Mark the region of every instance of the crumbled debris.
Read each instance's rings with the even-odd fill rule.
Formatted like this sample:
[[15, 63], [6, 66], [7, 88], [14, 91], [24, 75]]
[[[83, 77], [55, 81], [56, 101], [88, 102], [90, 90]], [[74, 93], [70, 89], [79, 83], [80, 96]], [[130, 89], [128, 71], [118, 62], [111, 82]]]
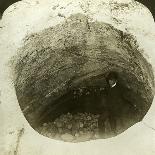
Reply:
[[43, 135], [50, 138], [54, 139], [61, 140], [69, 142], [78, 142], [87, 141], [93, 139], [97, 139], [99, 138], [98, 127], [98, 122], [99, 114], [81, 113], [74, 114], [68, 113], [66, 114], [64, 114], [59, 117], [53, 122], [45, 123], [40, 127], [39, 126], [38, 132]]

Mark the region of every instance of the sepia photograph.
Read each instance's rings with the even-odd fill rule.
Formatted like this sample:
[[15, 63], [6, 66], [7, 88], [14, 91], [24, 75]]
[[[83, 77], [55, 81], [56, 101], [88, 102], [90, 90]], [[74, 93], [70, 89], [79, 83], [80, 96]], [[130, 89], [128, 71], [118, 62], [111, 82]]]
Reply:
[[20, 0], [0, 0], [0, 155], [155, 155], [155, 101], [154, 97], [155, 93], [155, 0]]

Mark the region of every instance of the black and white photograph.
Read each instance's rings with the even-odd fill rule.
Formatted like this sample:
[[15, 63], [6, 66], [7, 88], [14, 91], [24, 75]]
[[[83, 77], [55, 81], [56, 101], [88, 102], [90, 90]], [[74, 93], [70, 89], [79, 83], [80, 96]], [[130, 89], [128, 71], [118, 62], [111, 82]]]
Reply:
[[155, 0], [20, 0], [0, 0], [0, 155], [155, 155], [155, 101], [154, 97], [155, 93]]

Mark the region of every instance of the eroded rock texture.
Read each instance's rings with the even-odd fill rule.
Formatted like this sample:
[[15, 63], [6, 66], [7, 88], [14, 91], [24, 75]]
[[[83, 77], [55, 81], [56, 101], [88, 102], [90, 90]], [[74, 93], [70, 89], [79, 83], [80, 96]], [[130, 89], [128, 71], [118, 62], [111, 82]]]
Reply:
[[[88, 20], [87, 16], [80, 14], [74, 14], [61, 23], [53, 27], [44, 30], [38, 33], [31, 34], [25, 38], [25, 42], [23, 47], [19, 49], [18, 56], [14, 57], [14, 72], [15, 70], [14, 82], [19, 103], [26, 118], [34, 128], [35, 127], [47, 121], [52, 120], [64, 113], [71, 111], [76, 111], [74, 108], [78, 102], [74, 99], [74, 95], [79, 89], [86, 90], [91, 93], [89, 100], [89, 106], [84, 98], [81, 105], [90, 111], [101, 103], [96, 100], [98, 97], [94, 91], [99, 92], [106, 87], [106, 83], [105, 78], [109, 72], [114, 71], [118, 73], [120, 83], [130, 90], [124, 95], [139, 109], [137, 117], [134, 121], [134, 123], [141, 120], [148, 110], [152, 102], [153, 96], [152, 89], [154, 86], [153, 79], [153, 75], [151, 71], [151, 65], [149, 65], [142, 55], [142, 51], [140, 51], [134, 37], [121, 31], [116, 29], [110, 25], [102, 22], [91, 22], [91, 19]], [[93, 100], [93, 94], [95, 94], [94, 101]], [[120, 111], [124, 107], [119, 107]], [[90, 92], [92, 88], [94, 92]]]

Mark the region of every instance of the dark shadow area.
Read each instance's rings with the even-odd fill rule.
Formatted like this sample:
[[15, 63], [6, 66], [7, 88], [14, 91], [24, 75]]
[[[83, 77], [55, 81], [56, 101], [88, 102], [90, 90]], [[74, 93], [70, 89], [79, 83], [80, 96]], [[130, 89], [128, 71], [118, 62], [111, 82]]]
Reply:
[[5, 10], [11, 5], [14, 3], [20, 1], [18, 0], [1, 0], [0, 3], [0, 14], [2, 15]]
[[[106, 75], [112, 72], [110, 72], [104, 75], [95, 77], [97, 79], [88, 79], [82, 83], [78, 83], [76, 87], [69, 91], [47, 107], [42, 112], [40, 119], [40, 125], [34, 128], [40, 133], [50, 138], [72, 142], [77, 142], [90, 140], [95, 139], [108, 138], [116, 136], [126, 130], [133, 125], [138, 122], [142, 120], [147, 111], [143, 105], [147, 102], [144, 97], [139, 94], [128, 85], [127, 81], [129, 80], [127, 74], [122, 74], [118, 75], [117, 83], [114, 87], [110, 87], [108, 83], [106, 83], [106, 76]], [[139, 83], [133, 75], [132, 79]], [[97, 85], [90, 86], [92, 83]], [[81, 125], [81, 122], [83, 127], [77, 127]], [[141, 88], [143, 86], [141, 82]], [[101, 88], [99, 84], [103, 86]], [[76, 126], [74, 125], [76, 122]], [[96, 137], [94, 136], [99, 135]]]
[[153, 17], [155, 21], [155, 1], [153, 0], [135, 0], [140, 3], [141, 3], [149, 9], [153, 16]]
[[[106, 137], [110, 137], [112, 131], [114, 137], [115, 136], [129, 128], [129, 127], [142, 120], [145, 115], [147, 111], [144, 106], [146, 101], [143, 96], [131, 89], [127, 82], [129, 79], [128, 75], [123, 73], [119, 75], [119, 79], [115, 87], [111, 88], [108, 85], [105, 81], [106, 75], [102, 75], [102, 80], [100, 76], [95, 78], [101, 81], [100, 82], [101, 88], [98, 84], [100, 84], [93, 79], [91, 79], [92, 83], [96, 84], [96, 86], [92, 86], [88, 85], [88, 82], [84, 81], [82, 84], [80, 82], [75, 89], [69, 91], [61, 97], [54, 102], [53, 104], [48, 106], [42, 113], [40, 119], [41, 124], [48, 123], [51, 121], [53, 121], [62, 115], [69, 113], [73, 115], [80, 113], [87, 113], [99, 115], [98, 123], [98, 127], [101, 135], [106, 135]], [[139, 83], [139, 85], [145, 89], [141, 82], [141, 85], [133, 75], [132, 80]], [[110, 131], [107, 130], [108, 127], [104, 124], [108, 119], [110, 127]], [[80, 87], [81, 84], [83, 87]], [[86, 79], [89, 81], [90, 79]], [[131, 74], [130, 77], [131, 79]]]

